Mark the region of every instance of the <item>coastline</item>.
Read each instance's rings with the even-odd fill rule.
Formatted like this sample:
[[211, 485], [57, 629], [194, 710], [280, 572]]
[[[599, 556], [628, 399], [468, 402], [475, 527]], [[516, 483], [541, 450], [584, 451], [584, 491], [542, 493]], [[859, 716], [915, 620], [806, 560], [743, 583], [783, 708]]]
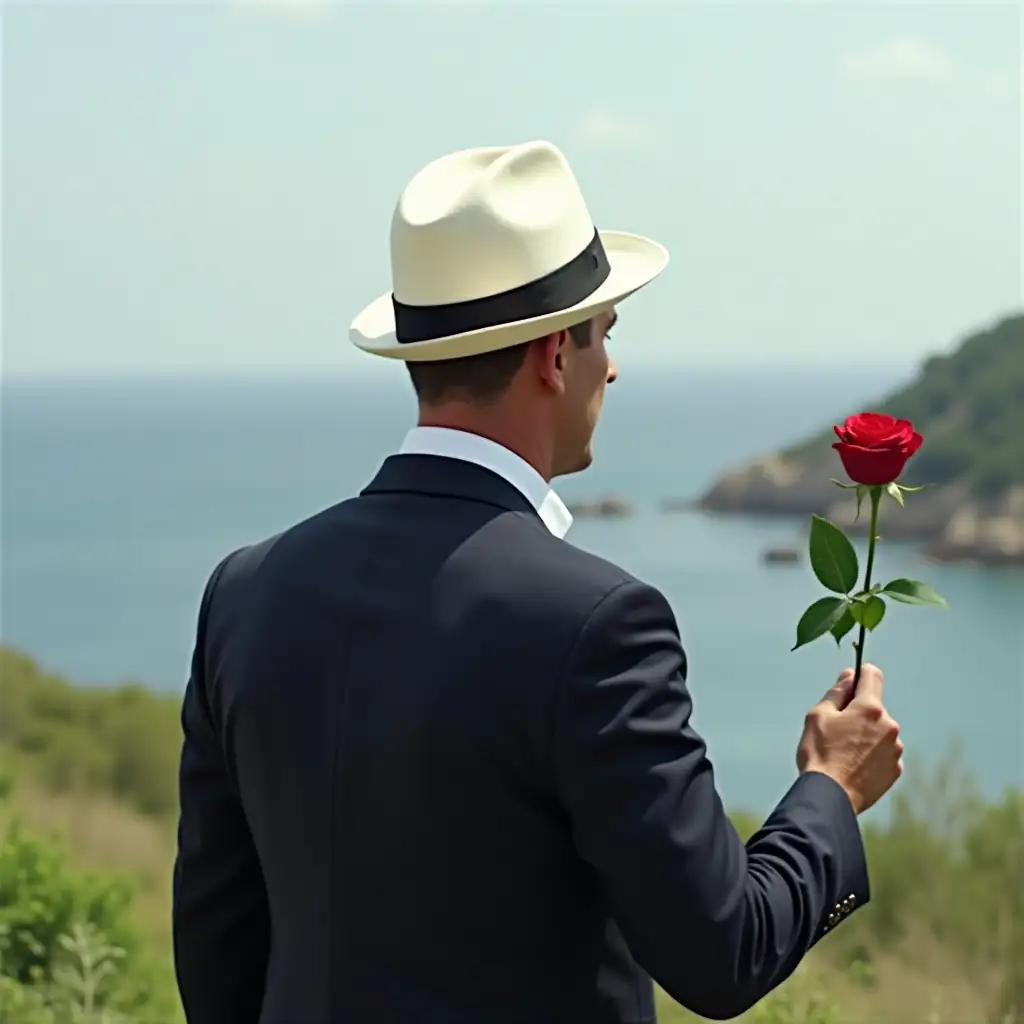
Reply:
[[[1024, 567], [1024, 485], [1017, 484], [983, 497], [956, 483], [931, 487], [907, 497], [906, 506], [893, 516], [893, 503], [883, 503], [880, 515], [880, 529], [887, 537], [922, 544], [925, 557], [938, 562], [971, 562], [987, 566]], [[791, 517], [815, 514], [823, 516], [853, 535], [863, 535], [868, 527], [865, 517], [856, 518], [856, 502], [850, 494], [835, 487], [817, 465], [778, 455], [762, 457], [719, 477], [693, 504], [694, 509], [718, 515], [742, 514], [765, 518]]]

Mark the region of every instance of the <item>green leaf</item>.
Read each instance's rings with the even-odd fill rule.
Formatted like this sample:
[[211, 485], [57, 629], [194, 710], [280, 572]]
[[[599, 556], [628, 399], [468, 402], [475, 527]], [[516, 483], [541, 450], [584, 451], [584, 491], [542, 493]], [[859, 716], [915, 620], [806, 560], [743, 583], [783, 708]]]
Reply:
[[854, 627], [855, 621], [848, 607], [838, 620], [832, 626], [829, 631], [836, 641], [837, 646], [840, 646], [843, 639]]
[[826, 519], [813, 515], [811, 523], [809, 549], [811, 566], [817, 578], [827, 590], [846, 595], [856, 586], [859, 569], [858, 561], [855, 549], [842, 531]]
[[851, 616], [857, 623], [862, 625], [869, 631], [874, 630], [884, 617], [886, 610], [886, 605], [880, 597], [867, 594], [864, 600], [855, 602], [850, 609]]
[[813, 603], [802, 615], [797, 626], [797, 642], [791, 650], [794, 651], [800, 647], [828, 633], [849, 608], [849, 603], [842, 598], [832, 597], [824, 597]]
[[898, 489], [904, 493], [916, 493], [933, 486], [933, 484], [925, 484], [917, 486], [906, 486], [897, 484]]
[[899, 602], [916, 605], [927, 605], [948, 608], [947, 602], [930, 586], [922, 582], [904, 578], [899, 578], [891, 581], [882, 588], [881, 593]]
[[891, 496], [902, 506], [904, 506], [903, 495], [902, 497], [901, 488], [895, 482], [891, 482], [886, 486], [887, 493]]
[[830, 478], [830, 482], [839, 487], [845, 489], [859, 489], [861, 485], [850, 483], [844, 483], [834, 478]]

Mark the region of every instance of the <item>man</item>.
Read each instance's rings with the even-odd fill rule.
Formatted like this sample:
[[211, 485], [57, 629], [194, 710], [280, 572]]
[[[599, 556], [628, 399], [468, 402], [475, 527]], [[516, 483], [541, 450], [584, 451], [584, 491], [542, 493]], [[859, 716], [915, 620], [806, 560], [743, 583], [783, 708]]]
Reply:
[[618, 302], [660, 274], [666, 250], [641, 237], [595, 230], [568, 163], [553, 145], [533, 144], [456, 153], [431, 163], [410, 181], [395, 211], [391, 236], [394, 291], [371, 304], [353, 323], [352, 338], [362, 349], [406, 362], [419, 400], [419, 424], [361, 495], [221, 562], [206, 587], [184, 707], [179, 845], [174, 888], [174, 942], [179, 985], [191, 1024], [640, 1024], [654, 1020], [653, 978], [681, 1003], [712, 1019], [738, 1015], [783, 981], [820, 937], [868, 900], [868, 880], [856, 816], [884, 795], [901, 773], [899, 730], [883, 709], [881, 673], [866, 666], [856, 691], [848, 671], [808, 715], [797, 756], [798, 777], [760, 832], [744, 847], [723, 811], [704, 743], [692, 727], [686, 658], [670, 606], [656, 589], [563, 541], [570, 517], [548, 482], [586, 467], [606, 384], [617, 376], [605, 345]]

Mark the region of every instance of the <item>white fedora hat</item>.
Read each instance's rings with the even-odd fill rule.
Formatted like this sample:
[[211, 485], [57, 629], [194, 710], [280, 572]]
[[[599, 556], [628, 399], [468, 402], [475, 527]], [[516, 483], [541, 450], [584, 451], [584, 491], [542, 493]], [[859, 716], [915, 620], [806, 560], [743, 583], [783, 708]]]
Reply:
[[392, 220], [391, 243], [392, 290], [373, 301], [352, 321], [350, 340], [366, 352], [407, 361], [431, 361], [472, 356], [522, 343], [582, 322], [607, 309], [653, 280], [669, 262], [665, 247], [634, 234], [596, 230], [576, 180], [564, 155], [550, 142], [533, 142], [516, 146], [467, 149], [437, 159], [419, 171], [402, 192]]

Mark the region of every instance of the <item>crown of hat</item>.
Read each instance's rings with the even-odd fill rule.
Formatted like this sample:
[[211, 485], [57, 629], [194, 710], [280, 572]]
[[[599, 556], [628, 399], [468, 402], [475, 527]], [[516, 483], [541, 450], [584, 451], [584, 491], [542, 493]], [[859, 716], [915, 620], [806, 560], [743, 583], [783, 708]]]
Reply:
[[393, 215], [391, 231], [392, 292], [399, 302], [417, 306], [444, 305], [496, 295], [544, 277], [578, 256], [594, 237], [594, 225], [576, 178], [563, 154], [549, 142], [532, 142], [524, 145], [463, 150], [434, 160], [417, 173], [403, 190]]

